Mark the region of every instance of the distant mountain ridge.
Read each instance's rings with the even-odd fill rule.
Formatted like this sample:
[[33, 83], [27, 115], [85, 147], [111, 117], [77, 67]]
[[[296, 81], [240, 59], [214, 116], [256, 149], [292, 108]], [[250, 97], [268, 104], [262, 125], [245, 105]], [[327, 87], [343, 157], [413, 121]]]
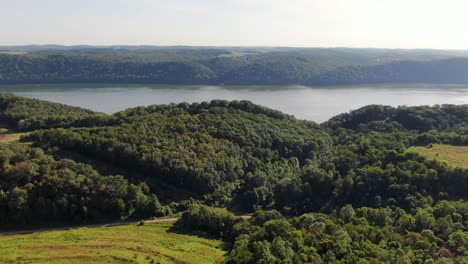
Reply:
[[371, 83], [443, 83], [468, 84], [468, 51], [432, 50], [366, 49], [334, 48], [242, 47], [201, 47], [177, 46], [173, 47], [153, 46], [70, 46], [48, 45], [41, 46], [31, 45], [29, 46], [0, 46], [0, 83], [6, 84], [21, 83], [63, 83], [82, 82], [180, 84], [222, 84], [245, 85], [333, 85]]

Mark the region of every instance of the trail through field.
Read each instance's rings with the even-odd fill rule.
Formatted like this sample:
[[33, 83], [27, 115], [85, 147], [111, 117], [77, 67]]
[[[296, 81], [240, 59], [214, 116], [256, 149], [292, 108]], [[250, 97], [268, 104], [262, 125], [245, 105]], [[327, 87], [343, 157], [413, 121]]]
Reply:
[[210, 238], [193, 234], [185, 234], [172, 230], [176, 218], [153, 219], [146, 222], [151, 224], [140, 225], [136, 222], [119, 223], [106, 225], [96, 225], [92, 228], [81, 228], [77, 226], [66, 230], [56, 230], [26, 234], [0, 236], [0, 263], [25, 263], [48, 264], [78, 264], [85, 263], [90, 264], [113, 263], [159, 263], [163, 264], [176, 263], [197, 263], [204, 264], [223, 263], [230, 245], [220, 239]]
[[[127, 221], [125, 222], [115, 222], [96, 224], [84, 225], [66, 226], [62, 226], [46, 228], [29, 229], [25, 230], [20, 230], [1, 232], [0, 233], [1, 236], [10, 235], [25, 234], [50, 231], [64, 230], [68, 230], [82, 228], [105, 227], [109, 227], [125, 225], [136, 225], [140, 223], [140, 221]], [[157, 223], [170, 222], [174, 222], [179, 219], [175, 217], [173, 218], [161, 218], [148, 220], [144, 220], [145, 224]]]
[[[105, 227], [109, 227], [125, 225], [137, 225], [142, 221], [126, 221], [124, 222], [115, 222], [95, 224], [85, 225], [61, 226], [46, 228], [29, 229], [23, 230], [16, 230], [10, 231], [0, 232], [0, 236], [35, 233], [40, 232], [52, 231], [63, 230], [68, 230], [82, 228]], [[180, 218], [176, 217], [170, 218], [160, 218], [147, 220], [143, 220], [144, 224], [160, 223], [169, 222], [175, 222]], [[249, 221], [252, 217], [251, 215], [243, 215], [238, 217]]]

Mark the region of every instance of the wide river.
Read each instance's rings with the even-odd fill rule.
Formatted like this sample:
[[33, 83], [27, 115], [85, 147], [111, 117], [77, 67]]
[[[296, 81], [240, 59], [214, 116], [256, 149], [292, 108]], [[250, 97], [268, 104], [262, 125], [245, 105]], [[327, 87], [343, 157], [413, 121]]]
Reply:
[[322, 122], [335, 115], [370, 104], [380, 104], [396, 106], [403, 105], [413, 106], [418, 105], [451, 104], [468, 104], [468, 85], [461, 86], [457, 85], [373, 85], [329, 87], [279, 86], [215, 86], [193, 85], [137, 85], [115, 84], [108, 85], [102, 84], [43, 84], [39, 85], [0, 85], [0, 92], [10, 92], [21, 96], [40, 99], [72, 105], [107, 113], [113, 113], [127, 108], [144, 105], [186, 102], [200, 102], [214, 99], [237, 100], [246, 100], [291, 114], [298, 118]]

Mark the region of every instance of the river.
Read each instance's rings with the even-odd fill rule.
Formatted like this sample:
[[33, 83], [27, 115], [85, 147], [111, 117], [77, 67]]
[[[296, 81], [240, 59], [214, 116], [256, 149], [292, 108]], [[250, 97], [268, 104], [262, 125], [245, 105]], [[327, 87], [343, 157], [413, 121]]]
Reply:
[[107, 113], [113, 113], [127, 108], [144, 105], [208, 101], [214, 99], [237, 100], [246, 100], [291, 114], [298, 118], [322, 122], [335, 115], [370, 104], [380, 104], [396, 106], [403, 105], [413, 106], [418, 105], [451, 104], [468, 104], [468, 85], [426, 85], [422, 84], [400, 85], [373, 85], [326, 87], [283, 86], [216, 86], [194, 85], [143, 85], [109, 84], [30, 84], [26, 85], [0, 85], [0, 92], [10, 92], [20, 96], [35, 98], [77, 106]]

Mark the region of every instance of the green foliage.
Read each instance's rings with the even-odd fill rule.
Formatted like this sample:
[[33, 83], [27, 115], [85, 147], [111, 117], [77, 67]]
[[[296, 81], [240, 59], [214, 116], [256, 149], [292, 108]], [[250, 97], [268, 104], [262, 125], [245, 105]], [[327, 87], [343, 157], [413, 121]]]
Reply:
[[[349, 113], [344, 113], [332, 118], [324, 124], [332, 129], [342, 128], [351, 129], [362, 132], [376, 131], [385, 132], [390, 132], [408, 130], [416, 130], [421, 132], [425, 132], [434, 129], [440, 131], [456, 131], [463, 132], [468, 125], [468, 105], [445, 105], [429, 107], [428, 106], [412, 107], [408, 107], [404, 106], [395, 108], [389, 106], [371, 105], [354, 110]], [[464, 142], [468, 142], [465, 137]], [[423, 134], [429, 136], [432, 134]]]
[[[18, 143], [0, 144], [0, 223], [5, 226], [29, 223], [87, 221], [163, 215], [172, 211], [186, 211], [179, 220], [178, 227], [193, 231], [199, 230], [234, 242], [227, 263], [462, 263], [467, 260], [468, 192], [468, 170], [456, 165], [450, 166], [439, 160], [408, 150], [411, 146], [438, 143], [466, 145], [467, 106], [399, 107], [370, 106], [334, 118], [322, 126], [310, 122], [297, 120], [285, 114], [244, 101], [229, 102], [218, 100], [202, 103], [139, 107], [123, 111], [96, 122], [80, 122], [81, 110], [35, 100], [5, 96], [1, 113], [11, 123], [29, 119], [24, 113], [34, 113], [29, 108], [43, 108], [42, 121], [63, 111], [69, 122], [41, 123], [41, 128], [26, 135], [22, 139], [34, 142], [35, 147]], [[237, 211], [255, 212], [249, 221], [238, 220], [224, 208]], [[94, 168], [104, 171], [119, 171], [124, 176], [104, 176]], [[85, 160], [93, 166], [76, 162], [63, 156]], [[83, 115], [92, 119], [94, 115], [85, 111]]]
[[27, 131], [44, 128], [79, 126], [91, 126], [111, 123], [112, 117], [81, 108], [69, 106], [61, 104], [48, 102], [35, 99], [29, 99], [8, 94], [0, 93], [0, 121], [9, 124], [15, 129], [21, 131]]
[[102, 176], [90, 166], [72, 161], [67, 159], [57, 160], [52, 156], [44, 154], [42, 149], [16, 144], [0, 144], [0, 223], [4, 226], [10, 226], [22, 224], [31, 224], [38, 225], [44, 223], [79, 222], [129, 218], [162, 215], [165, 211], [154, 194], [147, 193], [148, 189], [144, 183], [137, 185], [131, 184], [121, 176]]
[[189, 231], [197, 230], [201, 230], [221, 237], [230, 237], [232, 228], [234, 224], [237, 219], [233, 214], [224, 209], [218, 208], [214, 208], [198, 204], [192, 204], [185, 213], [184, 212], [176, 224], [180, 228]]
[[468, 61], [466, 53], [426, 51], [408, 51], [369, 49], [311, 49], [277, 48], [225, 48], [219, 49], [142, 47], [138, 48], [75, 48], [68, 50], [41, 50], [23, 54], [0, 54], [0, 83], [32, 83], [97, 82], [184, 84], [286, 84], [321, 85], [367, 83], [468, 83], [467, 75]]
[[[269, 212], [257, 212], [252, 221], [239, 223], [234, 226], [234, 230], [238, 230], [233, 248], [228, 256], [227, 263], [373, 263], [425, 263], [431, 261], [438, 263], [463, 263], [467, 253], [467, 232], [462, 230], [453, 231], [448, 237], [443, 233], [426, 229], [421, 229], [415, 226], [419, 231], [408, 231], [400, 228], [402, 222], [411, 218], [426, 223], [425, 218], [435, 218], [430, 212], [430, 208], [419, 209], [415, 216], [399, 208], [391, 209], [387, 208], [381, 209], [361, 207], [355, 210], [349, 205], [342, 208], [341, 212], [357, 211], [347, 222], [342, 222], [341, 219], [321, 214], [311, 213], [287, 220], [282, 217], [265, 222], [256, 220], [257, 216], [269, 215]], [[387, 219], [384, 225], [379, 219], [384, 211]], [[454, 228], [462, 222], [454, 222], [449, 225]], [[444, 200], [441, 204], [450, 203]], [[468, 202], [461, 202], [466, 206]]]
[[142, 107], [127, 110], [116, 114], [119, 125], [88, 128], [53, 129], [31, 133], [27, 138], [45, 147], [60, 147], [66, 150], [78, 152], [106, 162], [113, 166], [139, 172], [151, 179], [151, 187], [157, 191], [162, 186], [169, 185], [188, 190], [190, 195], [203, 196], [206, 201], [219, 206], [226, 206], [234, 199], [241, 201], [246, 208], [269, 206], [272, 192], [266, 189], [282, 179], [298, 173], [300, 167], [306, 160], [315, 159], [330, 148], [331, 142], [330, 137], [319, 129], [316, 123], [296, 120], [286, 115], [245, 101], [231, 102], [216, 100], [209, 103]]

